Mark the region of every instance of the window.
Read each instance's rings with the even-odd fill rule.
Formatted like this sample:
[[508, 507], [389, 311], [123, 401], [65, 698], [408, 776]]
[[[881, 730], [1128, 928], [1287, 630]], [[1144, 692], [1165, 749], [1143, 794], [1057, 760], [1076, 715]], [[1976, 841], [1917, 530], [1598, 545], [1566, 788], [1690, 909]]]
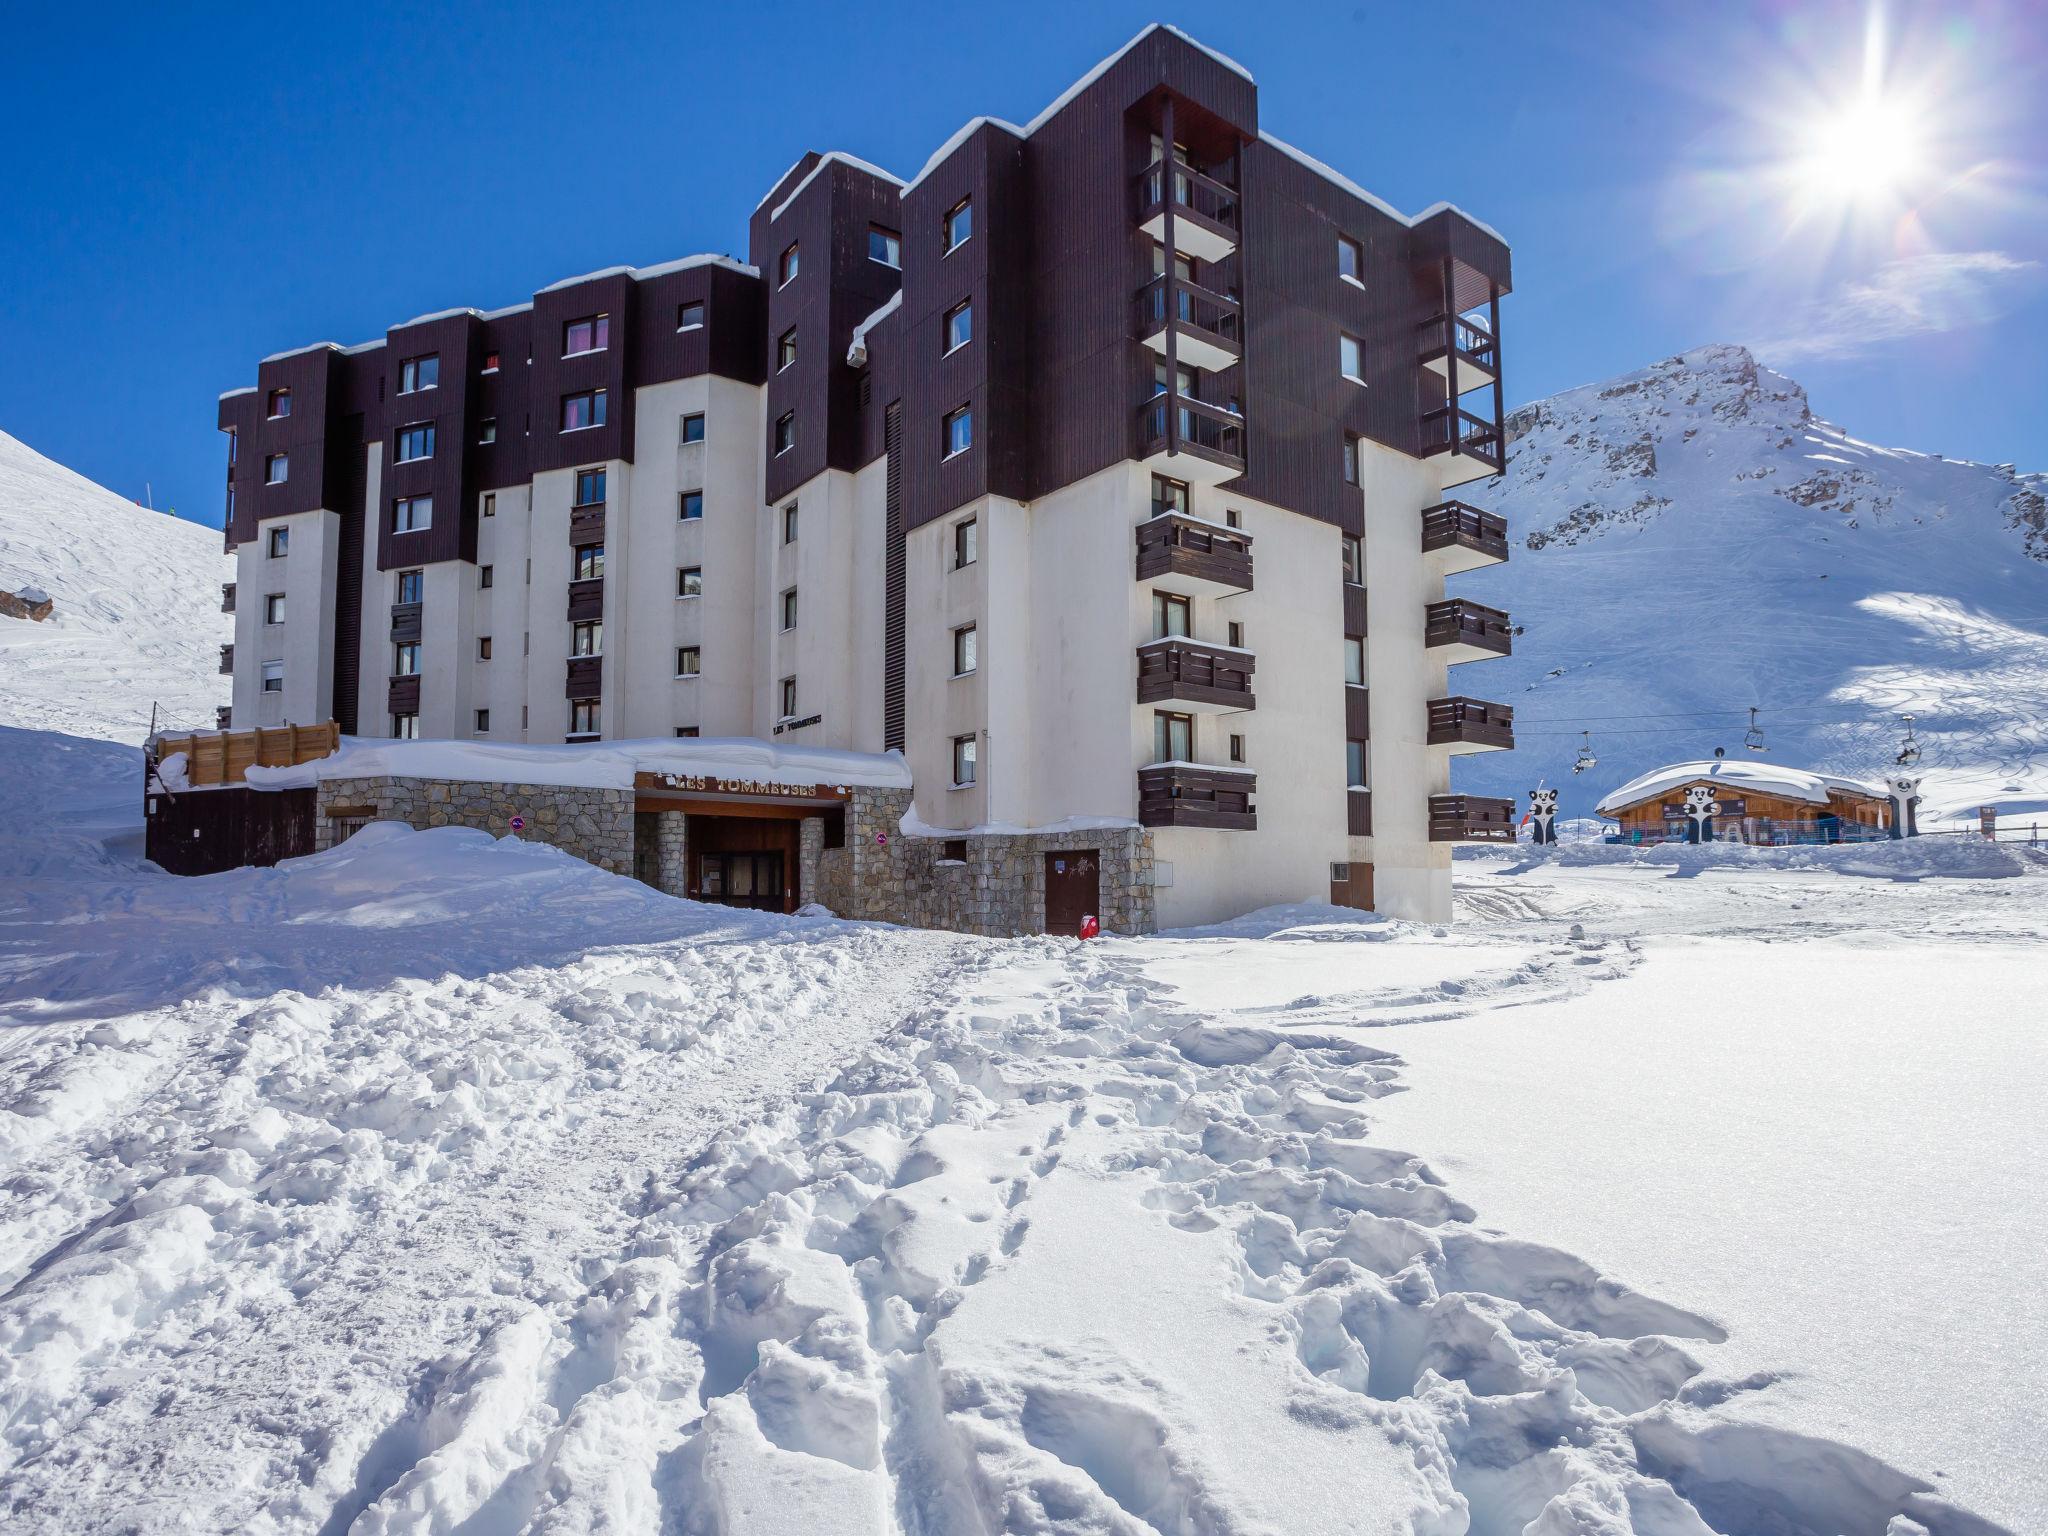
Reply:
[[285, 620], [285, 596], [281, 592], [265, 595], [264, 604], [264, 624], [269, 625], [282, 625]]
[[900, 237], [898, 233], [878, 225], [871, 225], [868, 237], [868, 255], [870, 260], [892, 268], [901, 268]]
[[1340, 277], [1362, 283], [1363, 267], [1362, 246], [1358, 241], [1340, 234], [1337, 238], [1337, 264]]
[[1194, 750], [1193, 738], [1194, 728], [1193, 718], [1190, 714], [1159, 711], [1155, 713], [1154, 762], [1192, 762]]
[[494, 444], [497, 439], [497, 423], [495, 418], [485, 418], [480, 421], [478, 441], [480, 445]]
[[943, 327], [943, 345], [945, 353], [950, 353], [967, 344], [972, 338], [972, 310], [971, 301], [964, 301], [945, 312]]
[[703, 513], [703, 494], [701, 490], [679, 493], [679, 520], [701, 520]]
[[782, 539], [785, 544], [794, 543], [798, 536], [798, 503], [794, 501], [785, 505], [782, 510]]
[[780, 718], [786, 720], [795, 718], [797, 710], [797, 679], [793, 676], [782, 678], [779, 686]]
[[693, 678], [699, 676], [701, 671], [701, 648], [695, 645], [679, 647], [677, 651], [676, 676], [680, 678]]
[[479, 708], [474, 711], [474, 731], [479, 734], [488, 734], [490, 729], [490, 711], [486, 708]]
[[797, 358], [797, 341], [796, 328], [792, 327], [780, 336], [777, 346], [777, 366], [778, 372], [792, 366]]
[[481, 515], [486, 518], [494, 517], [496, 513], [496, 493], [484, 493], [482, 500], [482, 510]]
[[972, 413], [969, 407], [963, 406], [945, 415], [944, 422], [944, 453], [947, 458], [966, 452], [972, 445]]
[[395, 602], [401, 605], [421, 603], [423, 594], [423, 571], [415, 569], [398, 572], [397, 576]]
[[676, 330], [683, 331], [702, 328], [705, 320], [705, 306], [700, 300], [681, 303], [678, 308]]
[[400, 380], [398, 393], [404, 394], [438, 387], [438, 354], [429, 354], [404, 360], [400, 367]]
[[781, 592], [781, 629], [785, 631], [794, 630], [797, 626], [798, 604], [798, 591], [794, 587]]
[[285, 526], [274, 526], [267, 531], [267, 557], [278, 558], [287, 555], [289, 540], [289, 528]]
[[1361, 473], [1361, 446], [1359, 437], [1355, 434], [1346, 433], [1343, 442], [1343, 472], [1345, 483], [1359, 486]]
[[1347, 750], [1347, 788], [1369, 789], [1369, 763], [1368, 742], [1362, 739], [1349, 739], [1346, 744]]
[[413, 740], [419, 737], [418, 717], [416, 713], [403, 713], [391, 715], [391, 736], [395, 739]]
[[1184, 483], [1154, 474], [1152, 478], [1151, 508], [1154, 517], [1172, 513], [1187, 514], [1190, 509], [1189, 487]]
[[970, 734], [952, 738], [952, 757], [953, 787], [960, 788], [971, 786], [977, 781], [977, 737]]
[[398, 677], [418, 676], [419, 672], [419, 656], [420, 646], [418, 642], [402, 642], [394, 645], [392, 675]]
[[484, 564], [479, 566], [479, 589], [491, 589], [494, 584], [494, 566], [490, 564]]
[[260, 688], [262, 693], [282, 693], [284, 683], [284, 663], [279, 660], [262, 662], [260, 674]]
[[700, 734], [700, 728], [696, 726], [676, 726], [673, 734], [677, 738], [697, 738]]
[[601, 731], [601, 702], [597, 700], [574, 700], [570, 706], [569, 736], [574, 737], [597, 736]]
[[399, 497], [393, 502], [393, 532], [421, 531], [430, 527], [432, 522], [433, 498], [429, 496]]
[[496, 351], [488, 351], [484, 353], [482, 367], [480, 371], [485, 374], [490, 374], [498, 372], [500, 368], [500, 353]]
[[432, 457], [435, 450], [436, 428], [431, 422], [404, 427], [398, 430], [395, 438], [394, 461], [400, 463], [411, 462]]
[[681, 419], [679, 440], [683, 444], [702, 443], [705, 439], [705, 419], [702, 413], [685, 414]]
[[565, 432], [605, 426], [606, 422], [607, 391], [601, 389], [565, 395], [561, 402], [561, 431]]
[[269, 391], [268, 402], [268, 416], [272, 419], [289, 417], [292, 412], [292, 392], [288, 387]]
[[1155, 591], [1153, 595], [1154, 638], [1186, 637], [1191, 634], [1192, 602], [1187, 596]]
[[978, 519], [969, 517], [954, 526], [954, 569], [960, 569], [972, 565], [978, 560]]
[[794, 443], [794, 412], [786, 412], [778, 420], [775, 427], [775, 451], [778, 455], [791, 449]]
[[574, 485], [575, 496], [574, 505], [584, 507], [603, 504], [606, 500], [606, 471], [602, 468], [577, 470]]
[[947, 839], [942, 843], [941, 856], [942, 860], [960, 863], [965, 863], [967, 859], [967, 839]]
[[579, 581], [601, 579], [604, 572], [604, 546], [600, 544], [577, 546], [574, 553], [574, 579]]
[[973, 234], [973, 226], [971, 198], [963, 199], [946, 213], [943, 224], [944, 248], [947, 253], [963, 244]]
[[793, 243], [781, 253], [778, 265], [778, 286], [786, 285], [798, 275], [800, 263], [799, 243]]
[[1345, 682], [1350, 685], [1363, 686], [1366, 680], [1365, 673], [1364, 638], [1355, 636], [1346, 636], [1344, 642]]
[[1230, 621], [1227, 625], [1227, 639], [1226, 643], [1230, 648], [1240, 649], [1244, 648], [1244, 624], [1240, 621]]
[[1344, 377], [1360, 383], [1364, 382], [1362, 354], [1362, 341], [1348, 334], [1341, 334], [1340, 339], [1340, 370]]
[[702, 595], [702, 567], [684, 567], [678, 569], [676, 594], [678, 598], [695, 598]]
[[1362, 584], [1364, 580], [1364, 562], [1362, 537], [1356, 536], [1344, 536], [1342, 540], [1343, 562], [1343, 580], [1349, 584]]
[[563, 355], [566, 357], [608, 348], [609, 332], [609, 318], [606, 313], [565, 322], [563, 336]]
[[267, 484], [282, 484], [287, 482], [289, 471], [289, 454], [280, 453], [267, 456], [265, 462], [265, 479]]
[[1242, 734], [1234, 733], [1229, 736], [1228, 743], [1228, 756], [1230, 761], [1234, 763], [1242, 763], [1246, 761], [1246, 737]]
[[482, 661], [488, 661], [492, 659], [492, 637], [487, 635], [478, 637], [477, 644], [477, 660]]
[[970, 624], [952, 630], [953, 648], [953, 672], [955, 676], [962, 676], [976, 672], [977, 666], [977, 643], [976, 626]]
[[601, 620], [576, 622], [572, 627], [571, 656], [588, 657], [601, 656], [603, 652], [603, 626]]

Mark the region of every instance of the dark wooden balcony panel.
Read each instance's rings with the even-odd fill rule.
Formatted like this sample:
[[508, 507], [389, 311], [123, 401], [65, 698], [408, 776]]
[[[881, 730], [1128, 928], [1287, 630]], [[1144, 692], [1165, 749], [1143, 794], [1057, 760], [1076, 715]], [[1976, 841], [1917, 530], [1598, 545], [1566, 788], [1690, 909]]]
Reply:
[[1421, 419], [1423, 456], [1451, 453], [1472, 461], [1492, 473], [1501, 473], [1504, 463], [1500, 425], [1457, 407], [1445, 406], [1423, 412]]
[[1366, 587], [1356, 583], [1346, 582], [1343, 586], [1344, 633], [1348, 636], [1366, 637], [1369, 632], [1367, 626], [1367, 604]]
[[1190, 765], [1150, 766], [1139, 770], [1139, 818], [1142, 825], [1194, 827], [1234, 830], [1256, 830], [1256, 811], [1252, 801], [1256, 780], [1252, 772]]
[[235, 649], [232, 644], [221, 645], [218, 668], [218, 672], [223, 675], [233, 675]]
[[419, 641], [422, 637], [423, 619], [423, 604], [415, 603], [394, 604], [391, 609], [390, 638], [394, 643]]
[[1155, 161], [1136, 177], [1134, 184], [1137, 223], [1156, 239], [1163, 237], [1163, 222], [1169, 196], [1176, 225], [1184, 221], [1188, 227], [1177, 231], [1176, 246], [1201, 260], [1218, 260], [1236, 246], [1240, 224], [1240, 202], [1237, 192], [1225, 183], [1177, 160], [1169, 173], [1164, 161]]
[[567, 659], [565, 696], [572, 700], [596, 699], [602, 697], [602, 658], [598, 656], [578, 656]]
[[1448, 501], [1422, 510], [1421, 550], [1427, 554], [1449, 549], [1460, 549], [1484, 557], [1485, 561], [1501, 562], [1510, 558], [1505, 518], [1457, 501]]
[[[1138, 409], [1136, 455], [1142, 462], [1164, 454], [1169, 465], [1184, 457], [1198, 460], [1214, 468], [1177, 467], [1178, 476], [1215, 484], [1238, 475], [1244, 470], [1244, 425], [1241, 415], [1175, 391], [1159, 393]], [[1169, 441], [1169, 424], [1175, 429]]]
[[390, 714], [416, 714], [420, 708], [421, 680], [417, 674], [402, 676], [394, 676], [389, 679], [387, 695], [387, 708]]
[[572, 546], [603, 542], [606, 529], [606, 506], [602, 503], [588, 506], [572, 507], [568, 532]]
[[1138, 649], [1137, 703], [1177, 702], [1233, 710], [1251, 710], [1256, 706], [1250, 682], [1256, 661], [1249, 653], [1182, 638], [1149, 642]]
[[1440, 364], [1455, 352], [1462, 377], [1470, 369], [1474, 387], [1483, 382], [1490, 382], [1499, 369], [1499, 347], [1497, 339], [1484, 324], [1462, 314], [1440, 313], [1418, 323], [1418, 360], [1426, 365]]
[[1175, 358], [1182, 364], [1217, 372], [1235, 365], [1243, 355], [1242, 307], [1234, 297], [1217, 292], [1185, 278], [1160, 275], [1138, 291], [1134, 303], [1134, 336], [1163, 357], [1169, 328], [1176, 332]]
[[1253, 590], [1252, 537], [1240, 531], [1216, 525], [1181, 513], [1168, 513], [1136, 525], [1136, 579], [1144, 581], [1166, 576], [1181, 576], [1233, 591]]
[[1513, 707], [1457, 696], [1428, 702], [1427, 743], [1433, 746], [1469, 746], [1477, 748], [1513, 749]]
[[236, 612], [237, 587], [235, 583], [224, 583], [222, 587], [222, 599], [221, 612], [225, 614], [232, 614]]
[[1373, 835], [1372, 800], [1371, 791], [1364, 789], [1349, 789], [1347, 793], [1347, 836], [1369, 836]]
[[1369, 688], [1347, 684], [1345, 688], [1345, 732], [1347, 739], [1370, 739], [1369, 711]]
[[570, 581], [569, 588], [567, 616], [571, 622], [600, 619], [604, 611], [604, 584], [602, 576], [588, 579]]
[[1512, 653], [1512, 628], [1507, 613], [1464, 599], [1453, 599], [1425, 606], [1425, 647], [1449, 646], [1478, 653], [1505, 656]]
[[1511, 800], [1455, 794], [1432, 795], [1429, 800], [1429, 840], [1433, 842], [1462, 842], [1466, 841], [1511, 842], [1516, 838], [1514, 819], [1515, 802]]

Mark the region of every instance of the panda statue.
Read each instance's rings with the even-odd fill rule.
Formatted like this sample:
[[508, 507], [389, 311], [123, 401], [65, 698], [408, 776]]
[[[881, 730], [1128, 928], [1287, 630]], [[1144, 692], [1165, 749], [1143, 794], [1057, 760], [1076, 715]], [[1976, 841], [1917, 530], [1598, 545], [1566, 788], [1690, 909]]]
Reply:
[[1540, 845], [1554, 844], [1557, 840], [1554, 822], [1559, 794], [1557, 789], [1536, 788], [1529, 792], [1529, 808], [1533, 843]]
[[1709, 786], [1696, 785], [1686, 788], [1684, 806], [1688, 820], [1687, 842], [1691, 844], [1707, 843], [1714, 841], [1714, 819], [1720, 808], [1713, 789]]
[[1898, 775], [1887, 780], [1890, 803], [1890, 837], [1894, 840], [1918, 836], [1916, 810], [1920, 778]]

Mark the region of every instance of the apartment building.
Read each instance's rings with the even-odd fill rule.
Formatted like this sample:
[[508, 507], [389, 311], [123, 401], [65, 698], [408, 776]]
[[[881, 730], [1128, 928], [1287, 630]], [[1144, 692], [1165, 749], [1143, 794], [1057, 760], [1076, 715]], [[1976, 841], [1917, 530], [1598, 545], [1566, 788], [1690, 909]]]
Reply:
[[339, 723], [346, 734], [538, 744], [700, 736], [905, 756], [914, 788], [899, 833], [993, 870], [1032, 865], [1036, 923], [1056, 925], [1076, 898], [1055, 887], [1094, 852], [1140, 873], [1143, 926], [1204, 922], [1278, 900], [1329, 899], [1423, 919], [1449, 916], [1451, 845], [1513, 835], [1510, 803], [1455, 794], [1452, 758], [1512, 746], [1511, 711], [1452, 690], [1451, 668], [1509, 652], [1508, 616], [1446, 593], [1447, 576], [1508, 557], [1504, 523], [1454, 499], [1457, 485], [1502, 470], [1499, 302], [1511, 285], [1508, 247], [1490, 230], [1447, 205], [1410, 218], [1260, 128], [1257, 86], [1241, 68], [1169, 27], [1152, 26], [1023, 126], [977, 117], [906, 181], [848, 155], [807, 153], [767, 192], [749, 220], [746, 261], [710, 255], [558, 281], [510, 308], [425, 314], [357, 347], [318, 345], [270, 356], [219, 408], [229, 445], [227, 544], [236, 555], [233, 724]]

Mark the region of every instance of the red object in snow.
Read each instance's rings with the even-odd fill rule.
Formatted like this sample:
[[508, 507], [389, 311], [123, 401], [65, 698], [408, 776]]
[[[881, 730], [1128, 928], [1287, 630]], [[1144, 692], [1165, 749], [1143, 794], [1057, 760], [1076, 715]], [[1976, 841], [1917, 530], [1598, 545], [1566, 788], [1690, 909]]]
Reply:
[[1100, 929], [1098, 919], [1094, 914], [1083, 916], [1079, 929], [1079, 938], [1086, 940], [1099, 936]]

